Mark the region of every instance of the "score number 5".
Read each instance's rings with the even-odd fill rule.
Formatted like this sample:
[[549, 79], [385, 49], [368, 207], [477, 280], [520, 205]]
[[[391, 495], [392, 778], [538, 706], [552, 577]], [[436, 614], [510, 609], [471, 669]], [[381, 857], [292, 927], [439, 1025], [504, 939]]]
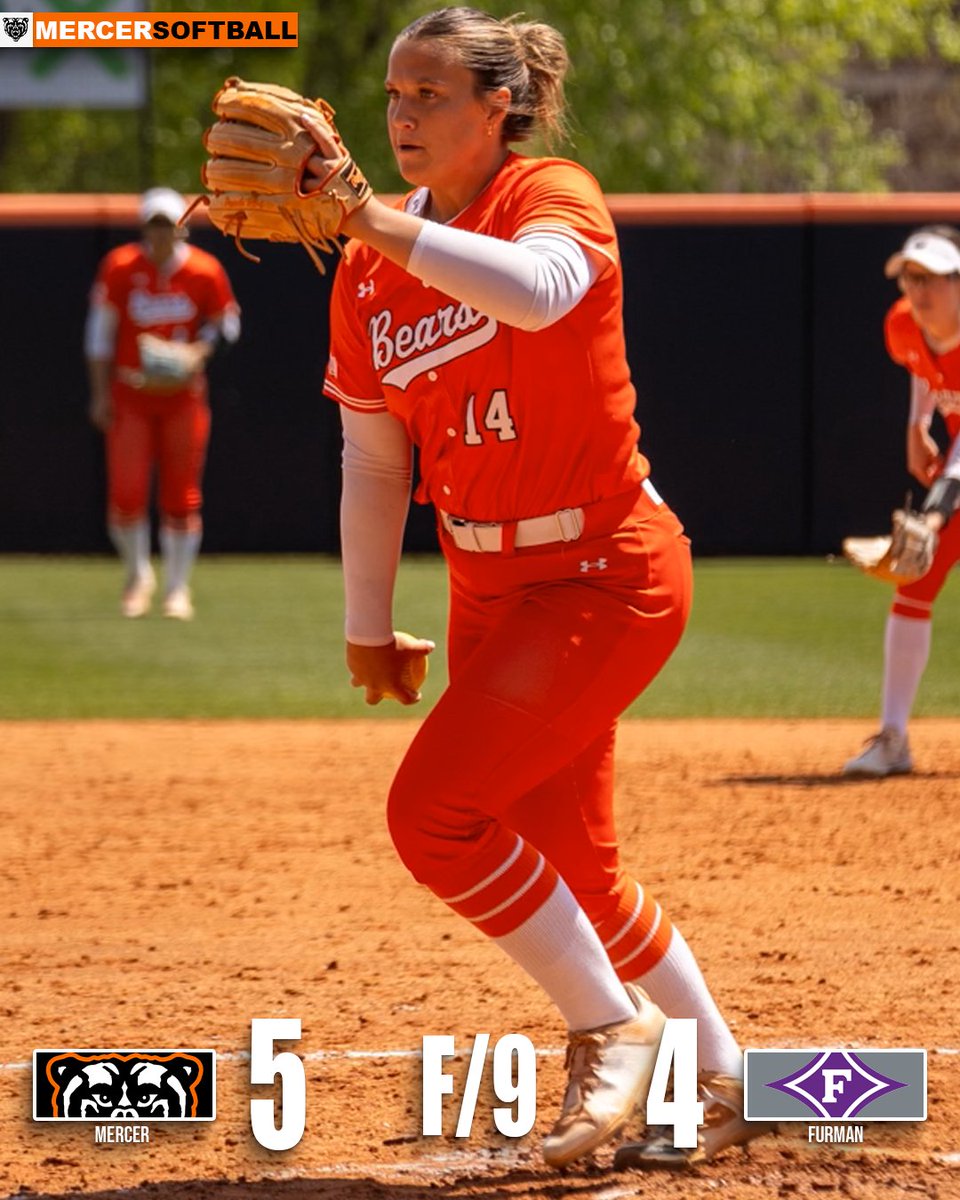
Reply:
[[295, 1041], [301, 1039], [301, 1023], [299, 1019], [266, 1018], [251, 1020], [250, 1083], [256, 1085], [272, 1085], [279, 1075], [282, 1089], [282, 1120], [278, 1128], [275, 1116], [276, 1103], [274, 1099], [250, 1099], [250, 1119], [253, 1136], [260, 1145], [271, 1151], [283, 1151], [295, 1147], [303, 1136], [305, 1125], [306, 1080], [303, 1062], [296, 1054], [286, 1051], [274, 1054], [274, 1044], [278, 1041]]

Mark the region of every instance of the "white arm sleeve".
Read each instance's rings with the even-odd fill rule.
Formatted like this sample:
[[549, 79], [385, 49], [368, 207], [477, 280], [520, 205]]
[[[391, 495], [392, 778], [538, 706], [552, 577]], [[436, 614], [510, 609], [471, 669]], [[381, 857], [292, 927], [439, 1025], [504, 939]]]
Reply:
[[240, 313], [236, 307], [230, 306], [217, 316], [207, 321], [200, 329], [198, 333], [198, 340], [203, 340], [209, 342], [215, 346], [220, 339], [228, 345], [235, 345], [239, 340], [241, 329]]
[[948, 478], [956, 480], [960, 480], [960, 436], [955, 438], [950, 447], [946, 458], [943, 475]]
[[929, 384], [926, 380], [911, 374], [911, 389], [909, 422], [910, 426], [919, 426], [925, 430], [929, 429], [935, 407], [935, 400]]
[[94, 360], [113, 360], [119, 316], [117, 311], [111, 304], [95, 303], [90, 306], [86, 321], [84, 339], [84, 351], [86, 358]]
[[414, 243], [407, 270], [427, 284], [508, 325], [528, 331], [544, 329], [570, 312], [583, 298], [601, 271], [593, 255], [572, 237], [553, 231], [532, 231], [512, 242], [427, 221]]
[[393, 639], [392, 603], [394, 586], [409, 505], [412, 470], [412, 448], [403, 425], [389, 413], [358, 413], [341, 406], [344, 445], [343, 456], [343, 481], [340, 518], [345, 601], [345, 632], [348, 640], [358, 645], [383, 645]]

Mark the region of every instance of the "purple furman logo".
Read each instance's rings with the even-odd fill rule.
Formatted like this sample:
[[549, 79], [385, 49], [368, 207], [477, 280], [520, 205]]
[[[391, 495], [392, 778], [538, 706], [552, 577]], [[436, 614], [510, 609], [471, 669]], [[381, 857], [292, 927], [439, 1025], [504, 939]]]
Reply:
[[819, 1117], [834, 1120], [848, 1120], [853, 1118], [870, 1103], [879, 1098], [906, 1086], [906, 1084], [891, 1079], [868, 1067], [854, 1054], [848, 1051], [833, 1050], [820, 1053], [811, 1061], [782, 1079], [766, 1083], [766, 1087], [772, 1088], [799, 1099]]
[[18, 42], [27, 34], [29, 27], [29, 22], [27, 17], [3, 17], [3, 24], [4, 33], [13, 41]]

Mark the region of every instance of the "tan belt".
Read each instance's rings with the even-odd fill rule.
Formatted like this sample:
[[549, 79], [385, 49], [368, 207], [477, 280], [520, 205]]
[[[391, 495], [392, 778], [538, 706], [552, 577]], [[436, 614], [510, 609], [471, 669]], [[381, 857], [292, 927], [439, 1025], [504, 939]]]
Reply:
[[[520, 548], [554, 543], [576, 541], [583, 534], [585, 523], [585, 512], [583, 507], [563, 509], [545, 516], [522, 519], [512, 523], [477, 522], [452, 516], [444, 511], [439, 511], [441, 523], [459, 549], [472, 552], [499, 553], [503, 550], [505, 524], [512, 524], [514, 531], [514, 546]], [[656, 506], [662, 505], [662, 500], [649, 480], [644, 480], [641, 487]]]
[[184, 381], [179, 381], [145, 387], [147, 378], [143, 370], [121, 366], [116, 368], [115, 375], [117, 381], [137, 390], [144, 391], [151, 395], [162, 395], [192, 391], [195, 383], [195, 376]]
[[142, 388], [145, 380], [145, 376], [143, 372], [137, 369], [122, 366], [117, 368], [115, 373], [117, 380], [127, 385], [138, 389]]

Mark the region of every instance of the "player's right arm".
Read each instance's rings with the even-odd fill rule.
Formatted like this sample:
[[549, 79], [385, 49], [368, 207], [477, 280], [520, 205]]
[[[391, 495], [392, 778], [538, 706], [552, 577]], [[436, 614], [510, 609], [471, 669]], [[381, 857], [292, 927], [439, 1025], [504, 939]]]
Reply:
[[910, 404], [905, 437], [907, 471], [927, 489], [942, 469], [943, 459], [939, 447], [929, 431], [935, 407], [935, 397], [928, 380], [913, 371], [922, 347], [922, 334], [906, 298], [901, 296], [889, 309], [884, 320], [884, 338], [887, 350], [892, 360], [908, 370], [911, 382]]
[[109, 303], [101, 289], [95, 287], [92, 294], [85, 328], [84, 343], [90, 394], [88, 409], [89, 420], [100, 430], [107, 430], [112, 420], [111, 380], [119, 315], [115, 307]]
[[108, 253], [101, 262], [89, 295], [88, 310], [84, 334], [84, 351], [86, 359], [90, 393], [88, 412], [91, 421], [99, 429], [106, 430], [113, 418], [112, 385], [121, 315], [125, 304], [125, 273], [123, 265], [131, 247], [118, 247]]
[[906, 448], [907, 470], [925, 487], [929, 487], [942, 469], [944, 461], [939, 446], [929, 432], [934, 409], [934, 401], [931, 389], [927, 381], [911, 374], [911, 394], [910, 411], [907, 425]]
[[352, 252], [349, 246], [335, 278], [330, 310], [330, 355], [323, 390], [339, 404], [343, 431], [342, 488], [340, 522], [345, 604], [346, 661], [353, 686], [364, 688], [367, 703], [376, 704], [388, 696], [404, 704], [417, 703], [424, 664], [419, 661], [433, 650], [433, 643], [393, 630], [393, 594], [410, 500], [412, 473], [412, 446], [404, 425], [387, 410], [378, 378], [371, 365], [369, 342], [356, 314], [357, 281], [352, 270]]
[[424, 659], [434, 648], [434, 643], [393, 631], [393, 594], [409, 503], [412, 468], [412, 447], [403, 425], [388, 412], [360, 413], [341, 406], [344, 444], [341, 510], [341, 539], [345, 602], [346, 661], [353, 686], [365, 688], [366, 703], [376, 704], [388, 696], [407, 706], [419, 700], [417, 659]]
[[933, 393], [928, 381], [911, 375], [911, 403], [907, 429], [907, 464], [909, 472], [929, 491], [921, 507], [921, 516], [934, 534], [939, 534], [952, 518], [960, 502], [960, 436], [955, 437], [945, 456], [929, 431], [935, 404]]

